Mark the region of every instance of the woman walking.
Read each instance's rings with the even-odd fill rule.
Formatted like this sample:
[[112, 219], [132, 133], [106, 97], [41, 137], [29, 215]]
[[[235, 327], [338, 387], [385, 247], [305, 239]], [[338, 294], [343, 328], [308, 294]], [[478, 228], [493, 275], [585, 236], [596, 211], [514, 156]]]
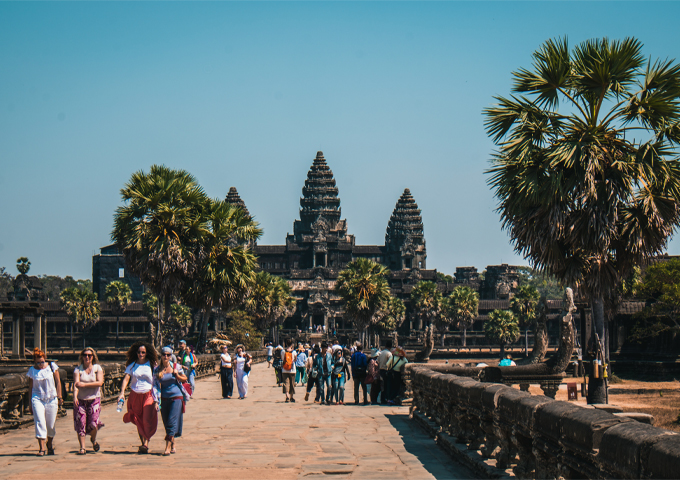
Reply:
[[165, 456], [176, 453], [175, 444], [175, 438], [182, 436], [183, 419], [183, 415], [185, 408], [185, 396], [189, 396], [184, 390], [182, 383], [187, 382], [187, 377], [179, 364], [170, 362], [173, 352], [170, 347], [164, 347], [161, 351], [161, 356], [160, 363], [154, 371], [154, 386], [160, 393], [160, 409], [161, 415], [166, 432], [165, 440], [166, 442], [165, 450], [163, 454]]
[[121, 386], [121, 392], [118, 399], [123, 400], [126, 387], [130, 384], [131, 391], [127, 403], [127, 412], [123, 418], [124, 423], [132, 423], [136, 425], [141, 443], [137, 452], [144, 454], [148, 453], [149, 439], [156, 433], [158, 421], [157, 409], [159, 400], [153, 390], [153, 370], [158, 363], [158, 356], [156, 350], [149, 344], [145, 342], [136, 342], [131, 346], [126, 355], [126, 370]]
[[104, 371], [98, 363], [97, 353], [91, 347], [87, 347], [81, 353], [79, 359], [79, 366], [74, 369], [73, 396], [73, 408], [74, 426], [80, 446], [79, 455], [86, 455], [85, 438], [88, 433], [94, 452], [99, 452], [100, 446], [96, 440], [98, 430], [105, 426], [100, 422], [101, 400], [101, 388], [104, 382]]
[[342, 349], [337, 349], [334, 354], [334, 362], [331, 376], [332, 386], [332, 390], [331, 399], [335, 405], [344, 405], [344, 393], [346, 380], [350, 380], [350, 375], [348, 365], [346, 359], [344, 358]]
[[307, 382], [306, 375], [306, 369], [305, 369], [307, 358], [307, 354], [302, 344], [299, 344], [298, 348], [298, 352], [295, 361], [296, 374], [295, 379], [295, 384], [303, 385]]
[[56, 363], [46, 363], [46, 357], [44, 352], [36, 347], [33, 352], [34, 364], [27, 373], [29, 380], [29, 389], [31, 393], [31, 401], [28, 408], [34, 417], [35, 432], [39, 447], [38, 456], [54, 455], [53, 439], [56, 433], [55, 426], [58, 409], [63, 403], [60, 377]]
[[314, 359], [316, 355], [320, 354], [320, 349], [318, 345], [314, 345], [313, 352], [308, 358], [306, 362], [306, 376], [308, 380], [306, 387], [305, 401], [309, 401], [309, 396], [312, 388], [316, 386], [318, 391], [319, 372], [314, 365]]
[[239, 344], [236, 348], [236, 368], [234, 374], [236, 378], [239, 395], [239, 399], [247, 398], [249, 374], [252, 363], [252, 358], [244, 351], [244, 346]]
[[222, 398], [230, 399], [233, 393], [233, 379], [234, 375], [231, 356], [228, 352], [228, 345], [223, 346], [221, 358], [220, 376], [222, 389]]
[[373, 348], [367, 356], [368, 360], [367, 373], [365, 382], [370, 391], [369, 393], [372, 406], [378, 404], [378, 396], [380, 392], [380, 374], [379, 365], [377, 359], [379, 353], [377, 349]]

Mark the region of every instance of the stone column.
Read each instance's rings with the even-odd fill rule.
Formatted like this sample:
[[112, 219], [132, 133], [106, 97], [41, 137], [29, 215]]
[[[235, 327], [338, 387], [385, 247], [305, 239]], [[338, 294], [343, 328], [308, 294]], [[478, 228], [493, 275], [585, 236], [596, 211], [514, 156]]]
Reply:
[[13, 315], [12, 320], [13, 320], [12, 325], [12, 358], [18, 359], [20, 352], [19, 348], [20, 342], [20, 337], [19, 333], [20, 327], [19, 328], [20, 320], [17, 315]]
[[43, 349], [41, 345], [42, 341], [42, 315], [36, 314], [34, 317], [34, 325], [33, 329], [34, 339], [34, 343], [33, 341], [34, 348], [38, 348]]
[[4, 357], [4, 313], [0, 311], [0, 357]]
[[19, 318], [19, 358], [25, 358], [26, 335], [25, 332], [25, 317], [22, 313]]
[[46, 353], [47, 351], [47, 324], [46, 315], [42, 313], [41, 317], [42, 329], [42, 339], [41, 343], [42, 347], [41, 347]]

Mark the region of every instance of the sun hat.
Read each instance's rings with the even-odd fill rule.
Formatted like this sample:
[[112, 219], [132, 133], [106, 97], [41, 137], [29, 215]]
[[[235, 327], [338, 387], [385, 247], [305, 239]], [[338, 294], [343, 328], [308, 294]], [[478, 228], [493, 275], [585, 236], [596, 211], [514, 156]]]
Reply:
[[372, 348], [370, 352], [367, 356], [369, 358], [376, 358], [379, 354], [379, 352], [377, 348]]
[[405, 351], [402, 347], [398, 346], [394, 349], [396, 350], [393, 352], [399, 356], [406, 356], [406, 352]]

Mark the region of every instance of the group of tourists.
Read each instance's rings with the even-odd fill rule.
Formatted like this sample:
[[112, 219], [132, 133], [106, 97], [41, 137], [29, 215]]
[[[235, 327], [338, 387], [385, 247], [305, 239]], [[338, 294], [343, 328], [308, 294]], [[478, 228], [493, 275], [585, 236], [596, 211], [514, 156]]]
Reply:
[[388, 404], [392, 405], [397, 403], [403, 385], [401, 376], [404, 367], [408, 362], [403, 347], [392, 348], [392, 343], [389, 339], [383, 349], [373, 348], [366, 354], [361, 343], [357, 342], [349, 348], [337, 344], [330, 346], [324, 342], [319, 345], [299, 344], [295, 348], [293, 339], [286, 339], [285, 347], [268, 345], [268, 363], [274, 368], [277, 386], [282, 386], [286, 402], [295, 402], [295, 386], [305, 386], [305, 401], [309, 400], [311, 391], [316, 388], [314, 403], [329, 405], [345, 405], [345, 384], [354, 378], [354, 404], [360, 404], [360, 390], [363, 394], [363, 404]]
[[[159, 354], [153, 346], [145, 342], [138, 342], [132, 345], [126, 354], [126, 368], [118, 399], [120, 412], [125, 402], [125, 390], [130, 385], [130, 393], [127, 400], [127, 409], [122, 421], [135, 424], [140, 441], [139, 453], [146, 454], [149, 450], [149, 441], [157, 431], [159, 410], [166, 432], [164, 457], [176, 453], [175, 439], [182, 436], [183, 417], [187, 403], [195, 389], [195, 369], [197, 365], [196, 356], [186, 347], [186, 342], [182, 341], [177, 355], [169, 345], [162, 348]], [[79, 455], [86, 455], [86, 438], [89, 434], [93, 452], [97, 452], [101, 449], [97, 439], [97, 432], [104, 426], [100, 420], [102, 388], [104, 381], [104, 371], [99, 363], [96, 351], [87, 346], [79, 355], [79, 362], [73, 373], [73, 412], [74, 426], [79, 442]], [[36, 347], [33, 354], [34, 363], [27, 373], [31, 395], [30, 410], [34, 417], [35, 431], [39, 446], [38, 456], [54, 455], [55, 423], [59, 408], [64, 403], [58, 364], [46, 362], [46, 353]]]
[[248, 385], [249, 375], [252, 365], [252, 357], [245, 351], [245, 347], [239, 343], [236, 348], [236, 355], [234, 360], [229, 353], [229, 349], [227, 345], [222, 347], [222, 352], [220, 356], [220, 376], [222, 391], [222, 397], [229, 400], [233, 394], [234, 378], [236, 379], [238, 394], [239, 392], [239, 399], [246, 399], [248, 392]]

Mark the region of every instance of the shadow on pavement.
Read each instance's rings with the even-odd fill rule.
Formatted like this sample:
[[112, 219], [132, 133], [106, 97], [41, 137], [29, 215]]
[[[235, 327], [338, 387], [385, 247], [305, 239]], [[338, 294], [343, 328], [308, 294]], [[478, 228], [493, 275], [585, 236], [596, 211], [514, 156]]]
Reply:
[[397, 430], [407, 452], [413, 455], [432, 476], [438, 480], [461, 479], [468, 479], [477, 478], [472, 472], [462, 465], [459, 464], [444, 451], [435, 444], [434, 440], [427, 435], [413, 420], [409, 419], [408, 415], [398, 414], [386, 414], [385, 416], [393, 427]]

